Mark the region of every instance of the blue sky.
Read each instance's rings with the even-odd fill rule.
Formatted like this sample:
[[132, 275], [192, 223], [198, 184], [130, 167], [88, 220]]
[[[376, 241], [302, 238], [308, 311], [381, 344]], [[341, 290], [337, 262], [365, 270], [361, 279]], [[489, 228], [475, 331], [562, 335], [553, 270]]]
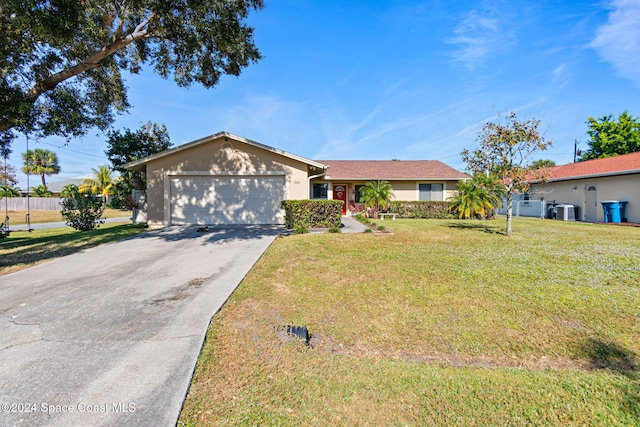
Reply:
[[[225, 76], [217, 87], [208, 90], [195, 86], [185, 89], [146, 70], [141, 74], [127, 77], [131, 110], [117, 119], [113, 127], [136, 129], [148, 121], [165, 124], [176, 146], [223, 130], [312, 159], [436, 159], [463, 171], [460, 150], [477, 146], [476, 136], [486, 122], [499, 120], [497, 115], [515, 109], [521, 118], [539, 118], [544, 136], [554, 142], [551, 149], [539, 155], [560, 164], [572, 162], [574, 139], [580, 140], [579, 148], [587, 149], [586, 118], [628, 112], [640, 117], [640, 0], [471, 1], [408, 1], [266, 0], [266, 8], [253, 13], [248, 22], [255, 27], [255, 41], [265, 58], [246, 69], [238, 78]], [[108, 163], [104, 154], [106, 137], [96, 131], [61, 148], [65, 141], [54, 137], [29, 144], [57, 152], [62, 172], [48, 181], [86, 176], [98, 165]], [[25, 151], [24, 139], [16, 142], [9, 163], [21, 167], [20, 153]], [[26, 188], [25, 176], [20, 173], [20, 186]]]

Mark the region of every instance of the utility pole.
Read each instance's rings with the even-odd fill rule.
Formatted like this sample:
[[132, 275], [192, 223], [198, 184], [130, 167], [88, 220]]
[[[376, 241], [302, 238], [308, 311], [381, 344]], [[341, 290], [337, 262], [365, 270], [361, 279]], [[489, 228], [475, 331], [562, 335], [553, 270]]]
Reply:
[[576, 163], [577, 161], [577, 148], [578, 142], [577, 137], [574, 141], [574, 158], [573, 163]]

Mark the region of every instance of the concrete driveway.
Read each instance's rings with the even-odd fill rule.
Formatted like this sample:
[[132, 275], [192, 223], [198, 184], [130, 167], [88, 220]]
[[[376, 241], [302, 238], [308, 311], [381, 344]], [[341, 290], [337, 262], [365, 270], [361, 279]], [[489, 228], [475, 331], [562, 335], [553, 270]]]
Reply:
[[8, 275], [0, 277], [0, 426], [101, 426], [168, 426], [176, 423], [211, 317], [216, 313], [249, 270], [283, 229], [276, 226], [248, 226], [233, 228], [210, 228], [210, 232], [198, 233], [195, 227], [171, 227], [87, 250]]

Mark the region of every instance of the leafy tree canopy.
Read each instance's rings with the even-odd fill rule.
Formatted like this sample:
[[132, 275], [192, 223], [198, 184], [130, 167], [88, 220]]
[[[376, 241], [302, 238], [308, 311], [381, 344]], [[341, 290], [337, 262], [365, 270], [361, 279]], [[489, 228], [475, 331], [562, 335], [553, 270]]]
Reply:
[[170, 149], [172, 145], [166, 126], [149, 122], [136, 132], [126, 128], [122, 131], [116, 130], [109, 132], [107, 141], [108, 147], [105, 153], [112, 164], [114, 170], [121, 172], [127, 171], [121, 166], [127, 163], [136, 160]]
[[104, 130], [113, 120], [115, 114], [129, 107], [122, 72], [139, 73], [143, 64], [150, 64], [162, 78], [172, 76], [178, 85], [185, 87], [197, 82], [208, 88], [215, 86], [223, 74], [239, 76], [241, 69], [262, 58], [253, 40], [253, 29], [244, 22], [252, 9], [262, 9], [264, 0], [199, 0], [153, 1], [126, 0], [110, 1], [82, 0], [0, 0], [0, 142], [7, 142], [15, 137], [14, 131], [23, 132], [28, 131], [40, 136], [57, 135], [68, 137], [83, 135], [94, 125]]
[[543, 170], [539, 169], [537, 173], [530, 170], [530, 158], [537, 152], [546, 150], [553, 143], [544, 138], [538, 131], [540, 121], [536, 119], [519, 120], [515, 112], [510, 112], [502, 122], [485, 124], [477, 139], [480, 147], [472, 151], [465, 149], [461, 154], [468, 167], [474, 174], [481, 173], [488, 173], [494, 175], [503, 182], [507, 204], [507, 236], [512, 236], [512, 207], [513, 195], [519, 191], [527, 191], [533, 173], [539, 179], [543, 178]]
[[604, 116], [600, 119], [588, 118], [588, 129], [587, 134], [591, 137], [588, 142], [589, 148], [581, 156], [580, 161], [609, 157], [640, 151], [640, 119], [637, 117], [632, 117], [626, 110], [615, 120], [612, 115]]
[[0, 162], [0, 184], [7, 186], [14, 186], [18, 183], [17, 176], [17, 169], [7, 162], [6, 167], [4, 162]]
[[529, 167], [529, 169], [533, 170], [538, 169], [552, 167], [556, 166], [556, 164], [553, 160], [545, 159], [539, 159], [534, 161], [533, 161]]
[[108, 147], [105, 153], [112, 165], [114, 170], [121, 173], [122, 181], [125, 187], [123, 191], [130, 194], [132, 188], [143, 189], [146, 187], [144, 173], [128, 171], [121, 167], [126, 163], [146, 157], [169, 149], [172, 145], [166, 126], [148, 123], [137, 131], [132, 131], [127, 128], [122, 131], [117, 130], [109, 132], [107, 141]]

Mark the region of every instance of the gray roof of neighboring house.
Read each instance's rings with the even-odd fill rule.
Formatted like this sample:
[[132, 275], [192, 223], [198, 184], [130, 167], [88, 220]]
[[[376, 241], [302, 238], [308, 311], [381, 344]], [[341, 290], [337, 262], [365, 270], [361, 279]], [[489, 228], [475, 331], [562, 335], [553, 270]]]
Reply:
[[84, 179], [65, 179], [67, 180], [63, 180], [54, 182], [48, 182], [47, 185], [47, 189], [52, 192], [61, 192], [63, 188], [67, 185], [73, 184], [74, 185], [79, 186], [83, 183]]

